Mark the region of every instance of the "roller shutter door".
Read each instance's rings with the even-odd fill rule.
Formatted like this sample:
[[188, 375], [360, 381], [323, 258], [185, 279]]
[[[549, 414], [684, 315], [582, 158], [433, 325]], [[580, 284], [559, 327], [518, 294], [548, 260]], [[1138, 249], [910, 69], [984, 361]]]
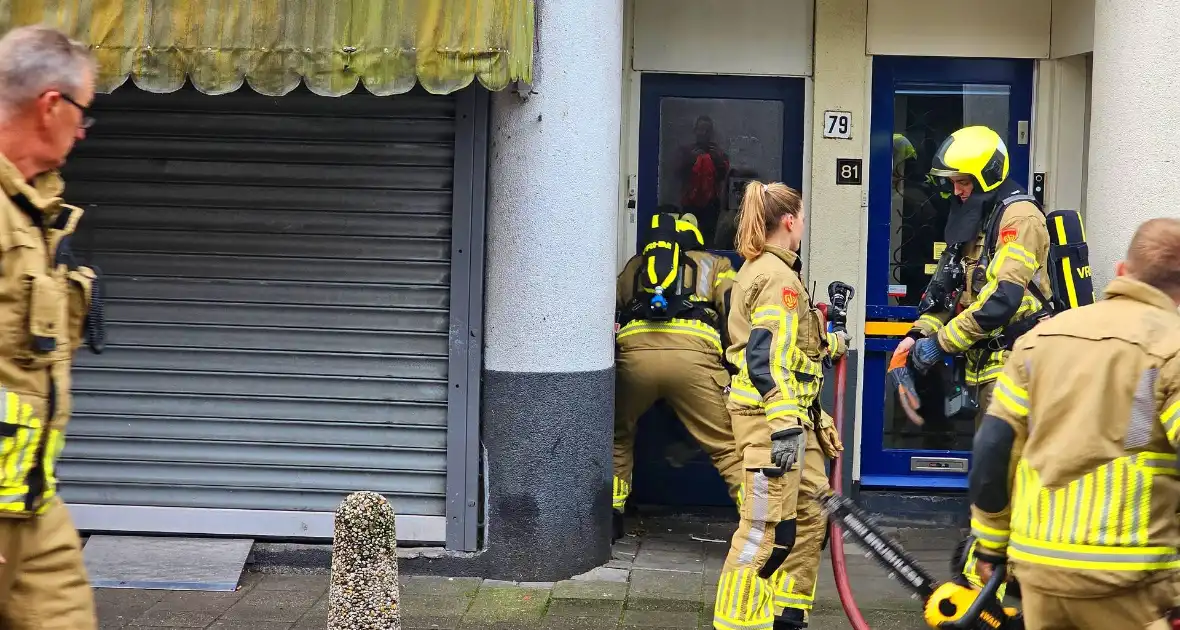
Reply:
[[329, 535], [331, 513], [348, 492], [378, 490], [391, 500], [399, 515], [399, 539], [445, 541], [449, 294], [456, 99], [419, 93], [384, 99], [360, 93], [338, 98], [317, 97], [303, 89], [276, 99], [244, 89], [226, 96], [205, 96], [189, 88], [170, 94], [149, 94], [127, 86], [99, 98], [94, 113], [98, 123], [75, 151], [66, 170], [68, 201], [87, 209], [74, 249], [101, 268], [106, 277], [108, 344], [101, 356], [80, 350], [74, 371], [75, 410], [62, 463], [63, 494], [82, 529], [311, 537]]

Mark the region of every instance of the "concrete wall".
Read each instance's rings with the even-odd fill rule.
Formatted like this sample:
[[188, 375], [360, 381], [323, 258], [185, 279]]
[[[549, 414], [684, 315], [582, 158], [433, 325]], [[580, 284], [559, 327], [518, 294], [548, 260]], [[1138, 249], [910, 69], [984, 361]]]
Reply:
[[1054, 58], [1068, 57], [1091, 52], [1093, 47], [1095, 0], [1052, 0], [1052, 12], [1050, 56]]
[[634, 70], [647, 71], [746, 75], [803, 76], [811, 74], [812, 0], [804, 0], [634, 0], [635, 33]]
[[619, 158], [623, 27], [623, 0], [581, 0], [576, 3], [555, 0], [538, 3], [538, 50], [533, 94], [523, 101], [509, 90], [492, 97], [489, 197], [487, 223], [482, 439], [486, 449], [486, 529], [483, 562], [460, 563], [451, 570], [494, 578], [541, 581], [561, 580], [609, 561], [614, 344], [613, 326], [616, 243], [616, 187]]
[[[814, 69], [810, 195], [808, 199], [810, 238], [806, 251], [809, 279], [816, 281], [823, 296], [830, 281], [841, 280], [857, 288], [849, 317], [850, 330], [859, 340], [863, 331], [867, 220], [867, 171], [862, 178], [863, 186], [835, 186], [837, 158], [861, 158], [868, 167], [869, 93], [870, 58], [864, 54], [862, 44], [866, 38], [868, 0], [824, 0], [816, 5], [815, 65]], [[848, 111], [852, 116], [852, 139], [823, 139], [823, 114], [825, 110]], [[859, 477], [860, 426], [857, 421], [853, 443], [845, 445], [854, 462], [853, 477]], [[859, 418], [861, 394], [857, 391], [855, 413], [848, 419]], [[860, 373], [854, 377], [857, 386], [864, 381]], [[859, 360], [855, 365], [864, 370]]]
[[1175, 124], [1180, 118], [1180, 76], [1176, 72], [1176, 59], [1180, 57], [1180, 41], [1171, 31], [1180, 20], [1180, 2], [1132, 2], [1125, 0], [1096, 0], [1090, 151], [1094, 154], [1088, 165], [1088, 238], [1095, 289], [1100, 290], [1112, 279], [1114, 263], [1122, 258], [1134, 232], [1143, 221], [1156, 217], [1180, 217], [1180, 210], [1171, 193], [1180, 180], [1176, 167]]
[[1052, 0], [884, 0], [871, 0], [868, 4], [867, 52], [872, 55], [914, 55], [980, 57], [1048, 58], [1050, 51]]

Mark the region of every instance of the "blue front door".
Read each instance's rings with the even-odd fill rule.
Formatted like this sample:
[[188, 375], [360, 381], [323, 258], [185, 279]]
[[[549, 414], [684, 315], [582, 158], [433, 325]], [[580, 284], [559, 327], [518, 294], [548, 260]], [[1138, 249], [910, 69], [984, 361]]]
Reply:
[[1027, 187], [1029, 178], [1033, 68], [1032, 60], [1017, 60], [878, 57], [874, 58], [870, 150], [868, 269], [866, 290], [865, 367], [862, 407], [861, 487], [908, 487], [965, 488], [974, 426], [974, 417], [932, 415], [922, 428], [909, 423], [886, 384], [887, 363], [891, 353], [917, 315], [916, 306], [930, 278], [931, 267], [940, 255], [949, 202], [926, 178], [934, 153], [948, 135], [963, 126], [986, 125], [1004, 138], [1010, 154], [1010, 177]]
[[[737, 214], [745, 184], [751, 179], [782, 182], [803, 193], [805, 80], [801, 78], [776, 78], [657, 74], [645, 73], [641, 80], [638, 196], [636, 253], [640, 248], [654, 212], [688, 213], [696, 217], [708, 249], [730, 257], [736, 269], [742, 262], [733, 250]], [[634, 496], [640, 504], [733, 506], [719, 475], [667, 406], [658, 403], [640, 422], [635, 451]]]

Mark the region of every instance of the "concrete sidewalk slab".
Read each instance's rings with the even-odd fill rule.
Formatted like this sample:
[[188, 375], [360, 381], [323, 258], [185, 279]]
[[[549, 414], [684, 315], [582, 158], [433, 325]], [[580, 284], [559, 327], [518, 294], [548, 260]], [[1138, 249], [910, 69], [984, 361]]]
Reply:
[[[646, 628], [709, 629], [717, 582], [729, 543], [702, 541], [727, 530], [732, 534], [734, 523], [706, 523], [690, 519], [650, 520], [643, 536], [626, 538], [615, 546], [612, 560], [604, 566], [555, 584], [506, 582], [466, 578], [403, 575], [401, 584], [402, 628], [406, 630], [614, 630]], [[266, 567], [267, 574], [249, 571], [243, 575], [239, 589], [234, 593], [176, 592], [118, 589], [95, 589], [102, 629], [217, 628], [224, 630], [309, 630], [326, 628], [328, 575], [284, 574], [279, 567]], [[846, 545], [846, 561], [854, 596], [874, 630], [924, 630], [920, 604], [853, 545]], [[894, 534], [938, 577], [949, 577], [949, 556], [963, 534], [958, 529], [904, 530]], [[838, 601], [827, 550], [820, 571], [811, 630], [843, 630], [850, 627]]]

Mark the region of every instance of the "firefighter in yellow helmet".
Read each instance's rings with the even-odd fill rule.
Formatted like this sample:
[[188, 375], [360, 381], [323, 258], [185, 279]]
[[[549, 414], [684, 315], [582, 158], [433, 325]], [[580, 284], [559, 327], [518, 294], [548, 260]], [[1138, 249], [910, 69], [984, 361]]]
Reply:
[[91, 630], [97, 628], [94, 602], [83, 561], [80, 538], [58, 493], [56, 469], [71, 412], [71, 363], [75, 351], [88, 336], [93, 347], [101, 342], [101, 310], [90, 313], [91, 300], [98, 301], [95, 271], [76, 263], [69, 242], [83, 211], [62, 202], [63, 182], [57, 172], [76, 140], [84, 138], [91, 121], [85, 114], [94, 97], [95, 66], [88, 48], [45, 26], [12, 29], [0, 39], [0, 332], [0, 627], [9, 630]]
[[727, 485], [730, 496], [736, 501], [740, 499], [741, 468], [723, 398], [731, 377], [724, 364], [724, 323], [735, 273], [728, 258], [705, 252], [701, 234], [690, 214], [680, 220], [672, 213], [654, 214], [642, 253], [631, 257], [618, 277], [616, 296], [616, 387], [613, 498], [613, 536], [616, 541], [622, 534], [623, 511], [631, 490], [636, 430], [639, 417], [661, 398], [668, 403], [691, 435], [708, 454]]
[[1062, 312], [1019, 339], [1000, 377], [974, 443], [974, 462], [969, 479], [973, 531], [981, 575], [988, 578], [995, 564], [1009, 562], [1021, 586], [1024, 623], [1029, 630], [1103, 630], [1121, 628], [1175, 628], [1180, 621], [1180, 487], [1177, 459], [1180, 439], [1180, 218], [1151, 220], [1139, 227], [1103, 301]]
[[[1016, 339], [1052, 314], [1051, 285], [1045, 269], [1050, 244], [1045, 215], [1035, 199], [1008, 177], [1010, 165], [1006, 146], [996, 132], [986, 127], [972, 126], [955, 131], [941, 146], [934, 157], [930, 174], [943, 179], [953, 194], [945, 232], [946, 247], [938, 264], [940, 272], [935, 274], [919, 306], [920, 318], [896, 349], [891, 366], [899, 383], [912, 383], [912, 379], [928, 373], [947, 356], [962, 356], [962, 380], [967, 397], [965, 408], [974, 410], [977, 427]], [[969, 549], [963, 573], [973, 584], [980, 584]], [[912, 387], [903, 387], [902, 405], [915, 406]], [[910, 418], [920, 423], [920, 415], [909, 409]]]
[[805, 608], [789, 607], [776, 619], [776, 610], [786, 607], [788, 597], [813, 594], [807, 587], [796, 593], [783, 563], [806, 538], [812, 543], [797, 565], [800, 573], [817, 558], [825, 521], [811, 497], [800, 502], [800, 486], [824, 484], [823, 455], [833, 456], [843, 448], [829, 418], [818, 410], [824, 357], [838, 358], [848, 349], [846, 333], [826, 333], [822, 317], [806, 291], [798, 253], [804, 232], [805, 213], [798, 193], [784, 184], [752, 182], [746, 186], [738, 226], [737, 249], [746, 261], [735, 280], [728, 325], [731, 338], [726, 357], [738, 368], [727, 403], [744, 477], [739, 526], [733, 538], [716, 591], [713, 628], [763, 630], [806, 627]]

